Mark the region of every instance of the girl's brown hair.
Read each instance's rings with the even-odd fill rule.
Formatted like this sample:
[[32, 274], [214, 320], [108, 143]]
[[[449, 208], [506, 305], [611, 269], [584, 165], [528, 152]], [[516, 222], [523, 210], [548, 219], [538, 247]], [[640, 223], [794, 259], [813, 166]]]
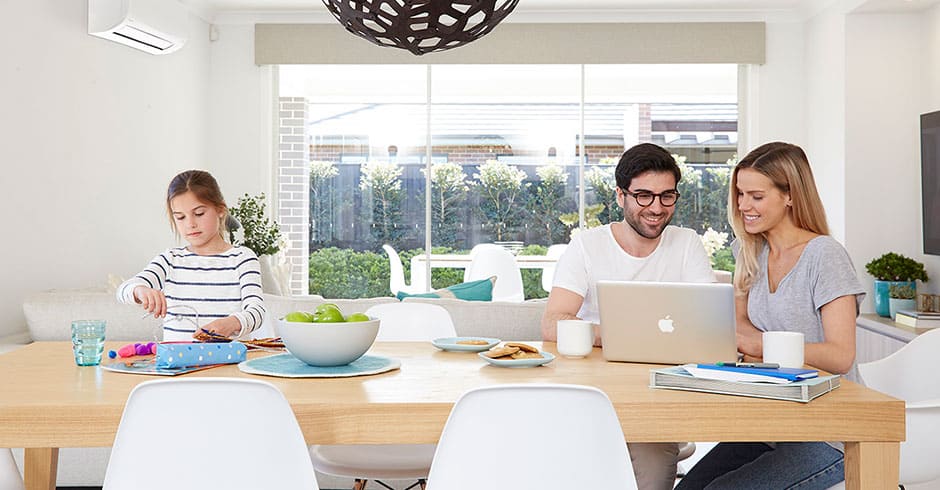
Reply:
[[171, 227], [177, 232], [171, 207], [172, 199], [187, 192], [193, 192], [199, 200], [220, 209], [222, 214], [220, 222], [219, 232], [224, 238], [225, 220], [227, 213], [227, 206], [217, 181], [210, 173], [202, 170], [189, 170], [176, 175], [169, 184], [167, 192], [166, 205]]
[[750, 234], [745, 231], [742, 217], [738, 207], [737, 190], [737, 177], [740, 170], [746, 168], [753, 169], [771, 180], [776, 188], [789, 195], [791, 201], [790, 214], [795, 226], [820, 235], [828, 235], [829, 231], [825, 211], [818, 193], [808, 158], [799, 146], [781, 142], [773, 142], [762, 145], [748, 153], [735, 167], [731, 178], [728, 209], [729, 221], [740, 245], [734, 278], [735, 289], [740, 294], [747, 292], [756, 277], [758, 265], [758, 258], [766, 241], [762, 234]]

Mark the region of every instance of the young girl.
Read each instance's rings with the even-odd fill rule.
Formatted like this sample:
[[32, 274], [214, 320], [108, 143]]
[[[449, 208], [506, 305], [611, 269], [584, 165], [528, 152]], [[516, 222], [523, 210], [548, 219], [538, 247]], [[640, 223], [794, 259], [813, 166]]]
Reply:
[[[865, 296], [850, 258], [843, 246], [829, 235], [825, 214], [807, 157], [800, 147], [775, 141], [754, 149], [738, 163], [732, 174], [729, 201], [729, 219], [736, 236], [736, 266], [735, 277], [738, 349], [749, 360], [762, 358], [762, 331], [797, 331], [805, 335], [805, 363], [826, 371], [853, 376], [855, 369], [855, 323], [859, 305]], [[720, 443], [689, 471], [676, 488], [680, 490], [734, 488], [827, 489], [844, 479], [844, 459], [841, 444], [820, 442]]]
[[217, 182], [207, 171], [190, 170], [173, 177], [167, 192], [167, 211], [177, 236], [183, 236], [189, 246], [169, 249], [154, 258], [140, 273], [124, 282], [117, 290], [118, 300], [125, 304], [137, 303], [157, 318], [165, 318], [163, 328], [165, 341], [190, 340], [201, 329], [228, 337], [241, 337], [260, 327], [265, 311], [262, 296], [260, 265], [256, 255], [246, 247], [234, 247], [225, 241], [223, 233], [227, 207]]

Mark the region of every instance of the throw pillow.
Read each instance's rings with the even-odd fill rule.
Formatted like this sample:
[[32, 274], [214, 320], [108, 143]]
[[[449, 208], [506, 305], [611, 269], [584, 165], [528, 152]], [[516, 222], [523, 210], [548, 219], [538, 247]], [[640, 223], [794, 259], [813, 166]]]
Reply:
[[433, 298], [445, 298], [460, 299], [470, 301], [491, 301], [493, 289], [495, 285], [496, 276], [489, 277], [491, 278], [457, 284], [446, 288], [433, 291], [428, 293], [412, 294], [401, 292], [397, 293], [397, 297], [400, 301], [406, 297]]

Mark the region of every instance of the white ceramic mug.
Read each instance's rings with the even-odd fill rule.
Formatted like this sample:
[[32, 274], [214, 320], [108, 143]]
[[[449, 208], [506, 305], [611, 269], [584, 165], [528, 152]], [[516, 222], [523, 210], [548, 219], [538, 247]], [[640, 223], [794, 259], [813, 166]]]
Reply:
[[780, 364], [780, 367], [791, 368], [801, 368], [804, 364], [804, 335], [799, 332], [773, 331], [762, 333], [763, 353], [763, 362]]
[[566, 357], [573, 358], [580, 358], [589, 354], [593, 350], [594, 336], [593, 326], [591, 322], [583, 320], [559, 320], [557, 323], [557, 347], [558, 353]]

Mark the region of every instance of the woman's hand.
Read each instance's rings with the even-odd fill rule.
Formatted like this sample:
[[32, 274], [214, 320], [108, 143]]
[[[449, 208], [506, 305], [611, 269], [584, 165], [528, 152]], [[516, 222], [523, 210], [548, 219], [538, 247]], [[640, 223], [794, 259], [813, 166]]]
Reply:
[[133, 292], [134, 297], [137, 303], [141, 304], [144, 310], [152, 314], [156, 318], [161, 318], [166, 316], [167, 308], [165, 295], [162, 291], [144, 286], [136, 286]]
[[[218, 319], [211, 322], [202, 327], [202, 329], [212, 333], [231, 338], [237, 335], [241, 330], [241, 323], [233, 316], [229, 316], [224, 318]], [[199, 332], [197, 331], [194, 336]]]

